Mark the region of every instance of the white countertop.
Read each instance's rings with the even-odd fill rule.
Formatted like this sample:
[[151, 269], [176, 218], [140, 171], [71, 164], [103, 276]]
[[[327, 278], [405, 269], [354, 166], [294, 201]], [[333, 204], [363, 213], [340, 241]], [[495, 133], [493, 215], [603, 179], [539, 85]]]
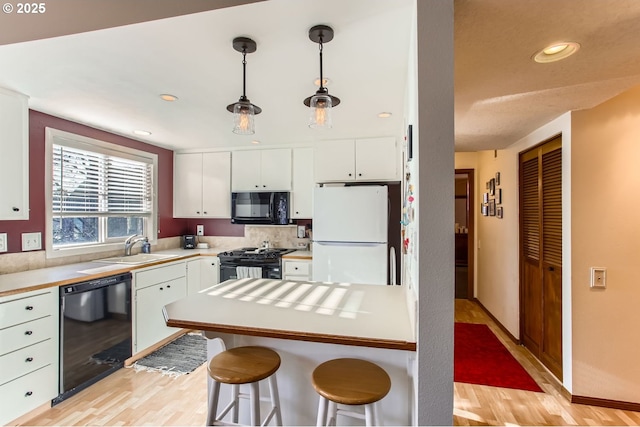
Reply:
[[175, 255], [175, 257], [142, 264], [112, 264], [94, 261], [38, 269], [0, 275], [0, 297], [45, 288], [70, 284], [128, 272], [133, 270], [202, 255], [215, 256], [222, 251], [218, 248], [214, 249], [185, 249], [177, 248], [168, 250], [153, 252], [154, 254]]
[[238, 334], [298, 340], [405, 350], [415, 350], [415, 337], [411, 326], [404, 286], [394, 286], [309, 282], [262, 279], [240, 279], [226, 281], [180, 300], [165, 306], [165, 318], [169, 326]]

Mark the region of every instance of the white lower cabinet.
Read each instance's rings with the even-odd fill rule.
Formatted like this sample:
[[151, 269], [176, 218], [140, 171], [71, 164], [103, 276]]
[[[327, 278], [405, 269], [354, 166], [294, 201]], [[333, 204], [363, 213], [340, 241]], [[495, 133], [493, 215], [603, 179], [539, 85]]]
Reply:
[[46, 403], [58, 395], [58, 377], [59, 355], [58, 349], [59, 301], [58, 287], [54, 287], [0, 298], [0, 397], [0, 425], [6, 424], [13, 420]]
[[187, 261], [187, 291], [188, 295], [191, 295], [216, 284], [220, 282], [219, 262], [219, 258], [210, 256], [201, 256]]
[[133, 272], [133, 289], [135, 289], [134, 327], [133, 334], [134, 346], [133, 354], [138, 353], [168, 337], [179, 329], [166, 326], [163, 311], [165, 305], [187, 296], [187, 288], [186, 265], [185, 261], [178, 262], [159, 266]]
[[283, 259], [283, 280], [310, 281], [312, 277], [312, 260], [289, 260]]

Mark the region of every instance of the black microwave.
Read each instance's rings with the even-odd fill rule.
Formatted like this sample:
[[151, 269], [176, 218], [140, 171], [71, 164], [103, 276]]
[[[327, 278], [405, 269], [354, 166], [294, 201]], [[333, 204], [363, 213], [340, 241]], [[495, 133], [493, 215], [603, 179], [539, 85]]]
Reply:
[[286, 225], [289, 223], [289, 192], [232, 192], [231, 222], [235, 224], [263, 224]]

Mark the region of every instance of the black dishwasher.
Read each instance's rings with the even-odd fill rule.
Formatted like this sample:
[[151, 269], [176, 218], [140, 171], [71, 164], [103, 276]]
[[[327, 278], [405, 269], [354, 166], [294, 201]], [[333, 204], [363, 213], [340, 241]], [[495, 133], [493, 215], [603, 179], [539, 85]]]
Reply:
[[130, 272], [60, 287], [60, 356], [59, 395], [51, 402], [55, 405], [124, 366], [124, 361], [132, 356], [131, 276]]

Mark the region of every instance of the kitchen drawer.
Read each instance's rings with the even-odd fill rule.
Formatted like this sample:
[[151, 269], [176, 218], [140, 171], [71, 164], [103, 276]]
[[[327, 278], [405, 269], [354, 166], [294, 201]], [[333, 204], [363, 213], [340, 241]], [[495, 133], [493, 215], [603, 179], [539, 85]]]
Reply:
[[58, 349], [54, 347], [54, 339], [49, 339], [42, 342], [11, 352], [0, 357], [0, 385], [44, 367], [53, 363]]
[[26, 297], [14, 299], [0, 304], [0, 329], [2, 329], [15, 325], [43, 317], [52, 315], [54, 310], [57, 308], [57, 304], [52, 304], [52, 301], [57, 300], [57, 296], [58, 288], [55, 288], [56, 295], [52, 296], [52, 290], [44, 291], [38, 294]]
[[284, 275], [298, 275], [309, 276], [311, 272], [311, 262], [293, 261], [284, 261]]
[[135, 272], [133, 280], [135, 289], [141, 289], [146, 287], [180, 278], [186, 276], [186, 264], [184, 261], [173, 264], [148, 269], [143, 271]]
[[52, 364], [0, 386], [0, 416], [0, 425], [4, 425], [13, 420], [46, 403], [57, 395], [57, 367]]
[[0, 355], [2, 355], [26, 347], [53, 337], [57, 334], [58, 326], [55, 316], [47, 316], [47, 317], [24, 323], [8, 328], [0, 330]]

